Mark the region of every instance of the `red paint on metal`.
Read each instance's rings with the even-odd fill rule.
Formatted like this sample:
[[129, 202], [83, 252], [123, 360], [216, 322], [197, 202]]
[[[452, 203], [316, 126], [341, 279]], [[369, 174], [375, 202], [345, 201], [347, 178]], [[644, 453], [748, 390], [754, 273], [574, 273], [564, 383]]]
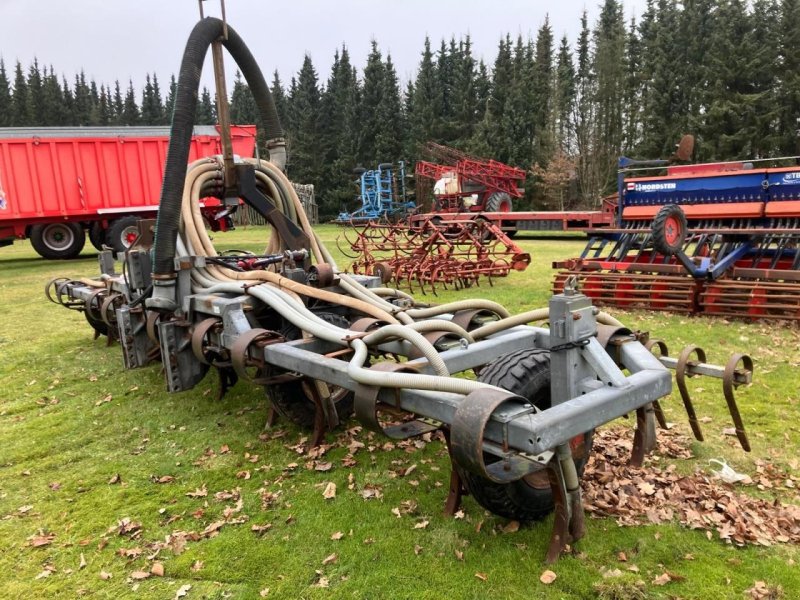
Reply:
[[[0, 137], [0, 237], [24, 237], [26, 228], [31, 225], [50, 222], [112, 220], [128, 214], [151, 216], [155, 214], [159, 200], [165, 159], [169, 139], [168, 135], [147, 134], [142, 128], [134, 128], [138, 135], [126, 134], [126, 128], [109, 129], [96, 136], [78, 134], [81, 129], [67, 130], [62, 137], [58, 128], [44, 135], [18, 135], [14, 137]], [[193, 136], [189, 161], [221, 153], [220, 138], [217, 134]], [[234, 152], [245, 157], [253, 156], [255, 144], [255, 126], [238, 126], [232, 128]], [[219, 205], [219, 201], [212, 198], [205, 201], [206, 206]]]

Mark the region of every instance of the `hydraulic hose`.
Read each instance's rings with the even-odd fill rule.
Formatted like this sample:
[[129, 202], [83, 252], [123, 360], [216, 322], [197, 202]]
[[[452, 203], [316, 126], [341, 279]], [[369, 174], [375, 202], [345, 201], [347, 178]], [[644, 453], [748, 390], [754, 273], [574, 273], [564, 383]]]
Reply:
[[285, 166], [285, 147], [283, 143], [283, 133], [274, 103], [265, 80], [254, 58], [240, 37], [232, 27], [227, 26], [227, 39], [222, 39], [224, 28], [222, 20], [210, 17], [202, 20], [194, 27], [187, 42], [180, 69], [176, 92], [175, 102], [155, 237], [153, 266], [154, 294], [147, 305], [157, 309], [174, 310], [177, 306], [175, 298], [174, 280], [176, 276], [174, 262], [182, 196], [195, 115], [201, 71], [209, 46], [219, 38], [235, 60], [253, 94], [269, 144], [270, 158], [280, 170]]

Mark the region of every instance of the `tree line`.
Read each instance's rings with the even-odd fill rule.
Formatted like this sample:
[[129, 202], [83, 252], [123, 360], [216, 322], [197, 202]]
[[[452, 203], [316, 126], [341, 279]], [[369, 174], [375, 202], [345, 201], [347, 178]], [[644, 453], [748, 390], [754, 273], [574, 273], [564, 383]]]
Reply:
[[[354, 206], [353, 168], [404, 159], [409, 165], [421, 157], [423, 143], [431, 140], [527, 169], [525, 208], [595, 207], [600, 196], [613, 190], [617, 157], [668, 158], [682, 133], [696, 135], [695, 161], [724, 160], [800, 155], [800, 0], [649, 0], [642, 16], [625, 21], [622, 1], [603, 0], [597, 20], [590, 24], [584, 11], [577, 40], [557, 39], [547, 18], [532, 38], [503, 36], [491, 65], [474, 56], [469, 35], [440, 41], [437, 48], [426, 38], [415, 77], [401, 85], [390, 55], [383, 53], [375, 40], [362, 70], [352, 64], [346, 45], [336, 50], [330, 74], [322, 81], [309, 55], [286, 85], [275, 71], [270, 85], [289, 143], [288, 175], [295, 181], [315, 184], [321, 217], [332, 217], [345, 205]], [[71, 84], [34, 60], [26, 71], [18, 61], [11, 77], [0, 60], [0, 126], [111, 125], [168, 124], [174, 102], [176, 78], [172, 77], [163, 96], [157, 76], [148, 74], [141, 93], [128, 86], [97, 84], [80, 73]], [[231, 118], [238, 123], [258, 122], [255, 104], [246, 84], [237, 72], [231, 96]], [[198, 99], [197, 124], [215, 123], [214, 97], [205, 87]]]

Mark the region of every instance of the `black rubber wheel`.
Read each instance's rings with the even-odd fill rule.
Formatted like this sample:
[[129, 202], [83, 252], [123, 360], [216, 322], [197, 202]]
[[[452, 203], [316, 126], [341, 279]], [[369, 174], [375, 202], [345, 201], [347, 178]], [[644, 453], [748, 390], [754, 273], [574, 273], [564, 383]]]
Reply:
[[505, 192], [493, 192], [486, 200], [484, 207], [484, 212], [511, 212], [513, 207], [512, 200], [509, 194]]
[[[499, 484], [478, 475], [462, 470], [461, 475], [470, 493], [480, 505], [494, 514], [523, 522], [542, 519], [555, 509], [547, 471], [542, 470], [508, 484]], [[503, 355], [485, 367], [480, 373], [479, 380], [505, 389], [528, 399], [538, 408], [545, 409], [550, 407], [550, 354], [548, 350], [524, 349]], [[583, 474], [591, 448], [594, 430], [572, 439], [571, 444], [579, 477]], [[484, 458], [487, 462], [498, 458], [487, 454]]]
[[105, 244], [112, 249], [115, 253], [124, 252], [132, 245], [138, 235], [138, 225], [139, 218], [132, 216], [126, 216], [112, 222], [106, 232]]
[[106, 230], [100, 221], [91, 224], [88, 230], [88, 237], [93, 247], [99, 251], [103, 251], [103, 245], [106, 238]]
[[[313, 385], [312, 379], [305, 378], [289, 382], [265, 386], [265, 392], [272, 405], [279, 414], [288, 420], [302, 428], [310, 430], [314, 428], [315, 406], [308, 386]], [[345, 388], [330, 386], [330, 390], [339, 417], [341, 421], [348, 419], [353, 413], [354, 394]], [[337, 313], [317, 313], [320, 318], [333, 325], [344, 328], [349, 328], [349, 321]], [[302, 331], [292, 324], [288, 324], [279, 332], [288, 340], [296, 340], [302, 337]]]
[[30, 234], [31, 244], [39, 255], [48, 259], [71, 259], [77, 257], [83, 249], [86, 239], [85, 233], [80, 223], [58, 222], [32, 226]]
[[672, 256], [682, 249], [687, 234], [688, 226], [686, 217], [680, 206], [673, 204], [662, 206], [654, 219], [652, 227], [653, 246], [656, 251], [666, 256]]

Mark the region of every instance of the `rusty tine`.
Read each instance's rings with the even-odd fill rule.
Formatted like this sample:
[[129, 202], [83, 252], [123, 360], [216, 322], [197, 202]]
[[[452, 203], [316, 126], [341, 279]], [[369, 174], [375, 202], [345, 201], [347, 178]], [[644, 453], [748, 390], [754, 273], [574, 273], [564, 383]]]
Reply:
[[676, 380], [689, 420], [695, 438], [699, 441], [705, 441], [694, 408], [694, 407], [686, 385], [686, 365], [698, 363], [689, 360], [692, 354], [696, 354], [698, 362], [702, 363], [706, 362], [706, 356], [704, 350], [698, 346], [694, 345], [687, 345], [681, 352], [677, 360], [676, 373]]
[[[646, 349], [657, 356], [668, 356], [668, 348], [666, 344], [663, 340], [653, 338], [649, 340], [644, 344]], [[653, 401], [653, 406], [654, 412], [660, 428], [664, 429], [668, 429], [666, 417], [659, 401]], [[653, 350], [654, 348], [658, 348], [659, 354], [656, 354]]]
[[723, 378], [723, 390], [730, 414], [734, 422], [737, 437], [742, 447], [745, 451], [749, 452], [751, 448], [739, 410], [735, 399], [734, 390], [737, 385], [734, 380], [734, 376], [736, 372], [736, 367], [740, 361], [745, 371], [752, 373], [753, 369], [753, 362], [750, 356], [742, 354], [733, 354], [726, 365]]

